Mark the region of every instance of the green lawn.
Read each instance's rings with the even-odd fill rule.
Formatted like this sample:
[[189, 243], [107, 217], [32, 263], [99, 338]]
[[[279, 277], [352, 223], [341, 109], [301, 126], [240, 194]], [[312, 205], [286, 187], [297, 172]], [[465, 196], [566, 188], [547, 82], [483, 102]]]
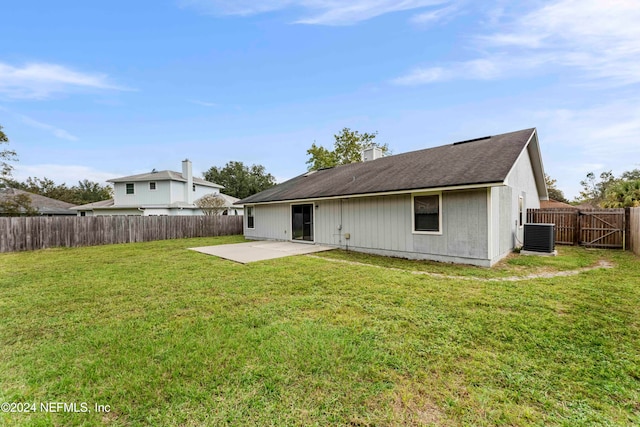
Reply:
[[[354, 426], [433, 425], [453, 426], [534, 425], [640, 425], [640, 260], [627, 252], [561, 247], [559, 258], [511, 257], [493, 269], [486, 269], [392, 259], [335, 251], [312, 257], [300, 256], [243, 265], [190, 251], [186, 247], [242, 242], [240, 236], [0, 254], [0, 402], [36, 402], [37, 413], [0, 413], [0, 425], [105, 425], [124, 426], [151, 425], [350, 425]], [[587, 267], [605, 259], [616, 265], [567, 277], [510, 281], [469, 280], [469, 277], [500, 278]], [[42, 412], [39, 404], [51, 402], [86, 404], [92, 413]], [[415, 270], [461, 277], [446, 278], [410, 273]], [[94, 412], [94, 404], [109, 405], [110, 412]]]

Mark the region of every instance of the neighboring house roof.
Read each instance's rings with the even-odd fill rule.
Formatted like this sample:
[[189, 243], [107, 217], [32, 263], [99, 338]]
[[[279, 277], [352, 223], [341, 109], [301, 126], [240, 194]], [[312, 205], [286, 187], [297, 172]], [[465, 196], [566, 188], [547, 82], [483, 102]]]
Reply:
[[[107, 180], [107, 182], [115, 183], [130, 182], [159, 181], [165, 181], [167, 180], [183, 182], [187, 182], [187, 179], [183, 177], [182, 173], [168, 170], [152, 172]], [[224, 186], [210, 182], [200, 178], [193, 177], [193, 183], [199, 185], [217, 188], [224, 188]]]
[[591, 209], [601, 209], [598, 205], [591, 202], [584, 202], [580, 204], [575, 206], [575, 208], [580, 209], [586, 209], [584, 210]]
[[308, 172], [276, 186], [241, 200], [239, 203], [248, 204], [355, 195], [490, 184], [498, 185], [503, 183], [526, 147], [529, 151], [540, 197], [546, 200], [547, 194], [535, 127], [514, 132], [400, 154], [369, 161], [356, 163]]
[[561, 209], [559, 208], [568, 209], [578, 209], [577, 207], [566, 203], [551, 199], [547, 200], [544, 200], [540, 202], [540, 208], [545, 209]]
[[228, 207], [241, 208], [244, 206], [235, 203], [241, 200], [232, 196], [221, 193], [217, 194], [222, 197], [225, 201], [225, 206]]
[[81, 210], [91, 210], [95, 208], [106, 208], [110, 207], [114, 205], [114, 200], [112, 199], [108, 199], [106, 200], [100, 201], [82, 205], [77, 206], [70, 208], [70, 209], [78, 211]]
[[10, 188], [0, 189], [0, 199], [3, 200], [10, 197], [22, 194], [30, 196], [31, 202], [31, 206], [39, 211], [40, 215], [73, 215], [73, 213], [69, 210], [76, 205], [62, 201], [54, 199], [18, 189]]

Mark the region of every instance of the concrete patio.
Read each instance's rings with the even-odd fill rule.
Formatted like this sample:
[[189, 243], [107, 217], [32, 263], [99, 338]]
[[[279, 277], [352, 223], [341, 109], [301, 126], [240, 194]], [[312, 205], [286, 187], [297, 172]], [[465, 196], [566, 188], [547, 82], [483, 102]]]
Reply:
[[191, 250], [245, 264], [252, 262], [280, 258], [290, 256], [307, 254], [335, 249], [331, 247], [304, 243], [272, 241], [255, 241], [255, 242], [188, 248]]

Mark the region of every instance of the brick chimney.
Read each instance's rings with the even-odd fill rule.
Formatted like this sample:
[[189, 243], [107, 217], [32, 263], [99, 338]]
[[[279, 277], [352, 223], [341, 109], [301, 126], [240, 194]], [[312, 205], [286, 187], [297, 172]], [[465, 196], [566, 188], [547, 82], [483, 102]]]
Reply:
[[182, 174], [183, 178], [187, 180], [185, 189], [184, 200], [187, 204], [192, 204], [194, 201], [193, 182], [192, 169], [192, 162], [188, 159], [182, 160]]

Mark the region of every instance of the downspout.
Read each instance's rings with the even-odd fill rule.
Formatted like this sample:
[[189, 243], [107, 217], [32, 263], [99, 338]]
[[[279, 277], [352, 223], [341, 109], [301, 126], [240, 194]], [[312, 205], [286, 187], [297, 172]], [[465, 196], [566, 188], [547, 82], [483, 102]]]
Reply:
[[343, 199], [340, 199], [340, 223], [338, 227], [339, 235], [339, 246], [343, 245], [342, 244], [342, 238], [343, 218]]

